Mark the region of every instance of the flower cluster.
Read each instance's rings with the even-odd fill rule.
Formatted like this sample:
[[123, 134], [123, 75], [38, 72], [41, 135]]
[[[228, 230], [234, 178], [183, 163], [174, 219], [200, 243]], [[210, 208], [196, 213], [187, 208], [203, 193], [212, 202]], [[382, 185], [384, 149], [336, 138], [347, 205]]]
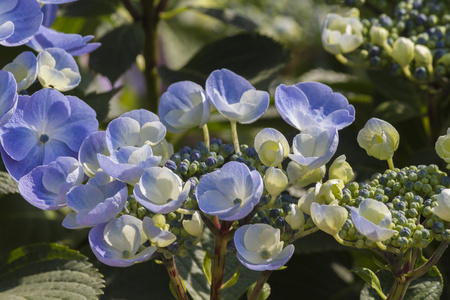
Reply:
[[354, 7], [345, 15], [329, 14], [325, 20], [322, 35], [322, 41], [325, 49], [334, 55], [338, 55], [341, 62], [348, 63], [347, 58], [343, 57], [343, 53], [353, 62], [367, 67], [388, 68], [396, 75], [403, 74], [410, 79], [421, 83], [438, 81], [440, 76], [447, 76], [449, 72], [449, 61], [450, 57], [448, 44], [449, 16], [448, 12], [449, 8], [447, 3], [437, 1], [412, 0], [398, 1], [393, 5], [380, 4], [375, 1], [368, 1], [367, 5], [379, 13], [361, 18], [357, 6], [363, 6], [364, 1], [344, 1], [348, 5]]

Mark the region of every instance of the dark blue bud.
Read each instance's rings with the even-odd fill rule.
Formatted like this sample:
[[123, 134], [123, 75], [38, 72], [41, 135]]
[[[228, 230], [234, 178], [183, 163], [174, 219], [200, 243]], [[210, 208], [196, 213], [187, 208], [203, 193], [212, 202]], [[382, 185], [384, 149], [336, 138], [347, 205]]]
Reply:
[[279, 209], [271, 209], [269, 213], [269, 216], [272, 218], [277, 218], [280, 214], [280, 213]]
[[423, 80], [427, 78], [427, 71], [425, 67], [419, 67], [415, 69], [414, 73], [414, 77], [419, 80]]
[[432, 200], [430, 199], [426, 199], [428, 200], [425, 200], [423, 204], [425, 205], [423, 206], [431, 206], [432, 202]]
[[283, 202], [292, 203], [294, 203], [298, 201], [294, 199], [293, 198], [290, 194], [286, 193], [281, 195], [281, 199]]
[[379, 21], [382, 26], [387, 28], [391, 28], [393, 24], [392, 19], [388, 16], [384, 14], [379, 17]]
[[441, 184], [446, 187], [449, 187], [450, 183], [450, 177], [448, 176], [443, 176], [441, 179]]
[[380, 52], [380, 48], [378, 46], [374, 46], [370, 49], [369, 54], [371, 57], [375, 56], [379, 56], [381, 51]]
[[245, 152], [245, 153], [247, 157], [251, 157], [251, 158], [257, 155], [257, 152], [255, 148], [253, 147], [248, 147]]
[[404, 227], [400, 230], [399, 234], [400, 236], [405, 237], [409, 237], [411, 235], [411, 231], [408, 227]]
[[179, 150], [180, 155], [184, 155], [185, 153], [189, 154], [191, 151], [192, 150], [191, 147], [187, 146], [183, 146], [180, 150], [180, 152]]
[[246, 162], [245, 158], [241, 157], [238, 157], [234, 160], [241, 163], [246, 163]]
[[172, 171], [175, 171], [177, 167], [176, 163], [174, 161], [170, 160], [168, 160], [165, 165], [165, 167], [166, 167]]
[[222, 148], [222, 150], [227, 156], [232, 154], [233, 152], [234, 154], [234, 146], [231, 144], [223, 144], [221, 148]]
[[422, 7], [422, 1], [416, 0], [413, 2], [413, 8], [416, 9], [420, 10]]
[[214, 143], [218, 145], [219, 146], [223, 145], [222, 144], [222, 140], [218, 138], [212, 138], [210, 141], [211, 144]]
[[435, 233], [439, 233], [443, 232], [445, 228], [444, 225], [440, 222], [434, 222], [432, 228], [432, 229]]
[[270, 218], [266, 216], [266, 217], [261, 218], [261, 222], [260, 220], [261, 223], [270, 225], [271, 223], [271, 222]]
[[381, 63], [381, 58], [378, 56], [373, 56], [375, 57], [371, 57], [370, 60], [370, 65], [373, 66], [379, 66]]
[[275, 225], [278, 227], [283, 227], [288, 223], [286, 222], [284, 217], [280, 217], [276, 219]]
[[416, 21], [416, 23], [419, 25], [424, 25], [427, 21], [427, 16], [425, 14], [421, 13], [417, 16]]
[[170, 159], [176, 163], [177, 164], [181, 162], [181, 157], [179, 153], [175, 153], [171, 155]]
[[406, 203], [402, 201], [398, 202], [396, 205], [395, 203], [395, 208], [398, 210], [402, 211], [406, 209]]
[[180, 245], [176, 242], [173, 242], [173, 243], [167, 246], [167, 250], [172, 251], [170, 252], [174, 253], [178, 250], [179, 246]]
[[201, 155], [200, 151], [196, 150], [192, 150], [190, 153], [190, 159], [193, 161], [200, 161], [201, 159]]
[[186, 173], [188, 171], [189, 165], [188, 167], [187, 163], [183, 162], [181, 162], [178, 166], [177, 170], [182, 173]]
[[429, 40], [424, 37], [420, 37], [416, 40], [416, 44], [427, 45], [428, 41]]
[[211, 156], [207, 158], [206, 158], [205, 162], [207, 166], [208, 165], [210, 167], [212, 167], [216, 165], [217, 163], [217, 159]]
[[445, 51], [445, 50], [441, 48], [445, 48], [445, 42], [442, 40], [440, 40], [436, 42], [435, 45], [436, 48], [441, 49]]

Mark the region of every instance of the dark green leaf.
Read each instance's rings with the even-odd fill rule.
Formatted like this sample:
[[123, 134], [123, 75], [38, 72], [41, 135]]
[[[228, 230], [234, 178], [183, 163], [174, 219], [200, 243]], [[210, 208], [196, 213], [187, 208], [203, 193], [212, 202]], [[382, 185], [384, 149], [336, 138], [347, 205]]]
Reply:
[[[427, 274], [411, 282], [403, 299], [404, 300], [419, 300], [440, 299], [443, 289], [443, 280], [442, 276], [436, 267], [433, 267]], [[385, 295], [388, 295], [394, 280], [390, 272], [385, 270], [383, 270], [377, 273]], [[366, 284], [361, 292], [361, 300], [376, 300], [381, 299], [376, 291]]]
[[119, 87], [107, 92], [98, 94], [96, 93], [92, 93], [85, 96], [83, 100], [92, 108], [94, 109], [97, 115], [97, 120], [101, 123], [105, 120], [108, 114], [109, 110], [109, 102], [113, 96], [117, 94], [121, 89], [121, 87]]
[[270, 83], [285, 67], [290, 58], [289, 51], [280, 44], [268, 37], [254, 34], [240, 34], [211, 43], [202, 48], [184, 67], [177, 71], [171, 70], [166, 67], [160, 67], [158, 71], [163, 80], [172, 83], [183, 80], [191, 80], [203, 86], [207, 78], [212, 71], [223, 68], [226, 68], [242, 76], [248, 80], [258, 89], [267, 89]]
[[65, 16], [76, 17], [80, 16], [85, 18], [88, 17], [103, 15], [107, 15], [111, 14], [115, 12], [119, 6], [121, 0], [79, 0], [68, 4], [62, 7], [62, 14]]
[[6, 172], [0, 171], [0, 195], [2, 195], [10, 193], [18, 193], [18, 189], [17, 182]]
[[5, 299], [48, 299], [52, 298], [57, 299], [97, 299], [102, 292], [104, 284], [103, 276], [88, 262], [86, 257], [78, 252], [61, 245], [41, 243], [22, 247], [15, 250], [0, 258], [0, 298]]
[[130, 68], [135, 61], [137, 56], [141, 51], [144, 41], [144, 34], [142, 28], [137, 24], [132, 24], [130, 25], [124, 25], [109, 32], [102, 37], [99, 41], [102, 45], [95, 51], [90, 54], [89, 67], [95, 71], [107, 77], [113, 83], [126, 71]]
[[252, 31], [256, 30], [258, 25], [255, 22], [248, 18], [230, 9], [225, 8], [225, 9], [210, 8], [202, 7], [190, 7], [202, 13], [222, 21], [227, 24], [229, 24], [248, 31]]
[[[270, 286], [267, 282], [265, 283], [264, 283], [263, 287], [257, 300], [266, 300], [270, 296], [271, 290]], [[249, 298], [256, 284], [256, 283], [250, 287], [247, 293], [247, 298]]]

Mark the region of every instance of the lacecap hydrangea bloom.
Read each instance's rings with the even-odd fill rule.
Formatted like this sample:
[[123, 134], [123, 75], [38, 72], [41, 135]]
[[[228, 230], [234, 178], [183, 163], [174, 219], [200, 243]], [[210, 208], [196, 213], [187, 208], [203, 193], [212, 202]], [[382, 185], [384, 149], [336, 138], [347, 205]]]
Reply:
[[323, 25], [322, 34], [322, 43], [326, 51], [327, 51], [335, 55], [348, 53], [353, 51], [359, 47], [364, 41], [362, 32], [363, 30], [363, 26], [359, 18], [359, 9], [353, 8], [344, 16], [333, 13], [328, 14]]
[[84, 139], [90, 134], [98, 129], [98, 123], [95, 111], [80, 99], [73, 96], [65, 96], [54, 89], [43, 89], [30, 96], [19, 96], [16, 112], [8, 122], [0, 128], [0, 136], [2, 157], [5, 165], [11, 176], [17, 180], [39, 165], [46, 165], [62, 156], [78, 157], [78, 151]]
[[195, 192], [200, 210], [207, 214], [216, 216], [221, 220], [232, 221], [240, 219], [249, 214], [259, 201], [263, 191], [263, 181], [258, 171], [252, 171], [243, 163], [231, 161], [223, 165], [222, 168], [207, 174], [200, 179]]
[[283, 266], [291, 257], [294, 251], [294, 246], [290, 244], [283, 248], [284, 242], [280, 240], [280, 230], [266, 224], [258, 224], [245, 225], [237, 229], [234, 236], [234, 241], [237, 251], [236, 255], [240, 262], [249, 269], [257, 271], [276, 270]]
[[38, 30], [42, 22], [43, 16], [39, 3], [35, 0], [3, 0], [0, 4], [0, 44], [6, 46], [17, 46], [22, 45], [29, 41]]
[[269, 96], [268, 92], [256, 90], [247, 80], [231, 71], [226, 69], [220, 69], [212, 72], [206, 80], [206, 92], [208, 99], [215, 108], [226, 118], [232, 122], [237, 122], [243, 124], [253, 123], [263, 115], [267, 109], [269, 104]]
[[194, 127], [202, 127], [208, 121], [210, 114], [210, 104], [202, 87], [194, 82], [186, 81], [182, 81], [170, 85], [167, 91], [161, 96], [158, 110], [161, 121], [165, 126], [169, 132], [176, 133], [180, 133]]

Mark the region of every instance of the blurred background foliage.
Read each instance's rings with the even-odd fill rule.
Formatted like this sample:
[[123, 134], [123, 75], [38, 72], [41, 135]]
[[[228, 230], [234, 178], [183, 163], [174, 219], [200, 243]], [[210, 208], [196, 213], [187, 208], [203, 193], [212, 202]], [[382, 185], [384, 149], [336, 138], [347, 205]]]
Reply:
[[[341, 131], [339, 147], [336, 156], [346, 154], [347, 160], [355, 170], [357, 182], [369, 179], [372, 173], [385, 171], [387, 164], [370, 157], [357, 145], [356, 135], [368, 119], [375, 116], [389, 121], [397, 128], [401, 137], [399, 149], [394, 156], [395, 166], [401, 167], [411, 164], [424, 164], [435, 163], [445, 168], [434, 152], [434, 142], [429, 140], [421, 119], [420, 102], [421, 94], [406, 80], [375, 70], [370, 71], [345, 67], [323, 49], [320, 40], [322, 23], [326, 14], [340, 9], [323, 1], [305, 0], [300, 1], [284, 0], [161, 0], [154, 3], [160, 8], [156, 35], [153, 45], [157, 53], [158, 94], [162, 93], [170, 83], [180, 80], [193, 80], [202, 85], [212, 70], [226, 67], [247, 78], [258, 88], [268, 90], [272, 98], [275, 87], [282, 83], [288, 85], [306, 81], [318, 81], [345, 95], [356, 108], [356, 121], [349, 127]], [[103, 129], [112, 118], [128, 110], [149, 106], [149, 98], [146, 89], [144, 46], [147, 38], [137, 19], [125, 8], [124, 3], [136, 5], [139, 1], [101, 0], [79, 0], [60, 6], [59, 16], [52, 28], [59, 31], [93, 36], [103, 44], [96, 52], [78, 58], [83, 80], [78, 88], [70, 93], [83, 99], [96, 110]], [[0, 224], [0, 256], [20, 246], [38, 242], [58, 242], [80, 251], [87, 256], [105, 277], [106, 285], [102, 299], [148, 299], [150, 295], [156, 299], [170, 299], [169, 280], [164, 268], [154, 263], [139, 264], [129, 268], [113, 268], [100, 264], [91, 253], [86, 237], [89, 230], [67, 230], [60, 225], [66, 211], [45, 212], [31, 206], [17, 194], [9, 194], [1, 197]], [[318, 233], [295, 242], [296, 254], [288, 264], [286, 270], [274, 272], [269, 280], [272, 291], [271, 299], [358, 299], [363, 283], [350, 269], [356, 266], [376, 267], [371, 253], [344, 248], [326, 234]], [[264, 127], [273, 127], [284, 133], [288, 139], [297, 133], [278, 116], [273, 105], [261, 119], [250, 125], [237, 125], [241, 144], [253, 145], [254, 135]], [[168, 141], [174, 144], [175, 151], [184, 145], [192, 146], [203, 138], [201, 130], [193, 129], [183, 134], [168, 134]], [[228, 123], [215, 111], [209, 124], [212, 135], [230, 143], [231, 137]], [[20, 53], [29, 49], [24, 46], [15, 48], [1, 47], [0, 67], [5, 65]], [[446, 253], [439, 265], [447, 286], [450, 273], [450, 255]], [[442, 299], [450, 297], [450, 293], [445, 289]], [[0, 188], [15, 188], [12, 183]]]

